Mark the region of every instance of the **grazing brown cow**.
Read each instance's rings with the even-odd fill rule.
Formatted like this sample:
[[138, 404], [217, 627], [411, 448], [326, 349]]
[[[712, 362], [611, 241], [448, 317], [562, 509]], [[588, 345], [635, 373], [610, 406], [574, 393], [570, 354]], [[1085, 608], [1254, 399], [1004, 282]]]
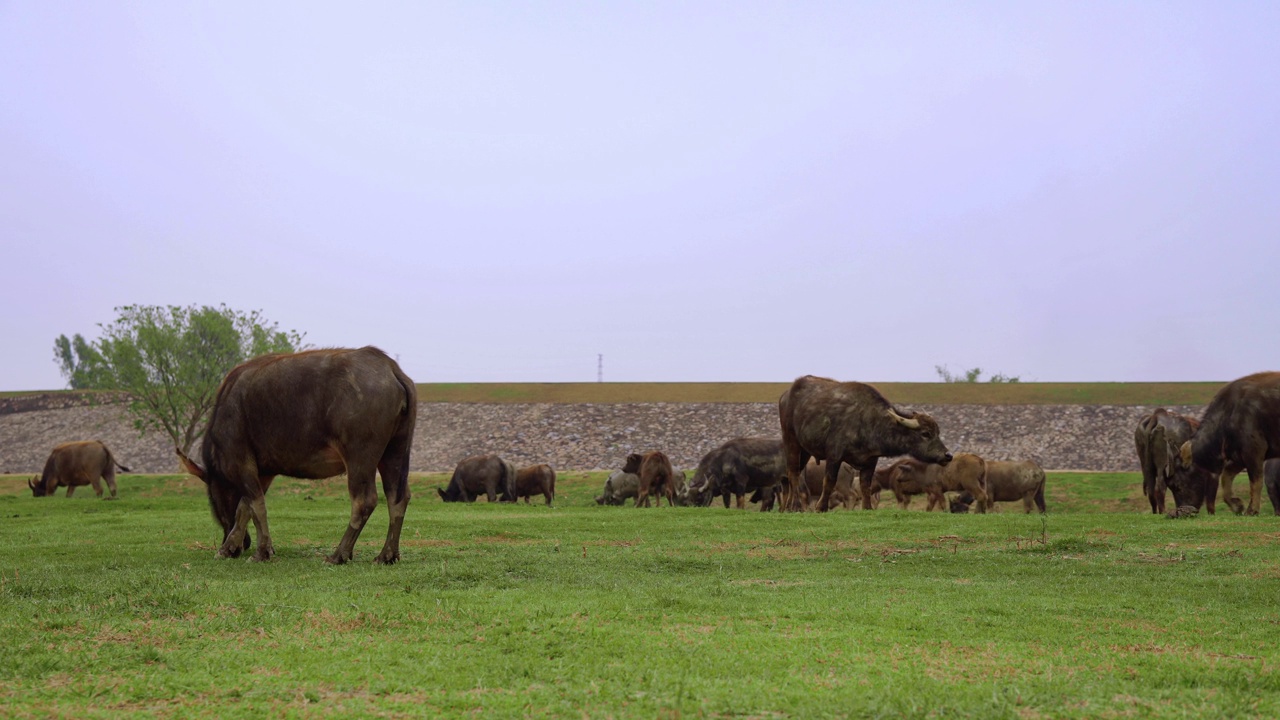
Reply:
[[513, 464], [495, 454], [468, 457], [458, 463], [446, 489], [436, 488], [443, 502], [473, 502], [481, 493], [485, 494], [489, 502], [516, 502], [515, 487], [518, 474]]
[[1045, 488], [1045, 474], [1039, 463], [1029, 461], [987, 461], [987, 479], [986, 486], [988, 497], [986, 508], [991, 509], [994, 502], [1009, 502], [1022, 500], [1025, 513], [1030, 513], [1035, 509], [1042, 513], [1046, 512], [1044, 492]]
[[[716, 496], [721, 496], [726, 509], [730, 504], [730, 495], [735, 495], [738, 509], [744, 509], [747, 494], [774, 487], [786, 479], [786, 467], [780, 439], [757, 437], [743, 437], [730, 440], [703, 456], [690, 484], [690, 491], [708, 504]], [[761, 501], [761, 510], [767, 510], [772, 503]]]
[[59, 444], [51, 451], [40, 477], [33, 477], [28, 483], [34, 497], [52, 495], [58, 487], [67, 487], [66, 497], [71, 498], [77, 486], [91, 485], [99, 499], [103, 499], [103, 489], [99, 479], [105, 480], [110, 492], [109, 500], [117, 500], [117, 487], [115, 479], [116, 468], [129, 473], [129, 469], [116, 462], [107, 446], [99, 441], [80, 441]]
[[843, 382], [812, 376], [805, 376], [795, 380], [779, 399], [779, 414], [791, 496], [790, 509], [800, 509], [800, 486], [805, 465], [810, 457], [828, 461], [819, 511], [827, 511], [838, 479], [840, 462], [846, 462], [858, 472], [863, 509], [871, 509], [871, 488], [878, 459], [883, 456], [911, 455], [925, 462], [948, 463], [952, 457], [941, 440], [938, 425], [931, 417], [923, 413], [905, 415], [899, 412], [872, 386], [854, 382]]
[[213, 514], [225, 533], [218, 557], [238, 557], [249, 545], [248, 531], [250, 519], [256, 527], [258, 544], [253, 560], [268, 560], [274, 555], [265, 506], [265, 495], [277, 474], [316, 480], [345, 473], [352, 505], [349, 526], [328, 562], [338, 564], [350, 561], [357, 538], [377, 504], [376, 475], [380, 473], [390, 518], [386, 541], [375, 562], [388, 565], [399, 560], [399, 540], [410, 493], [408, 483], [409, 461], [417, 410], [415, 386], [394, 361], [376, 347], [356, 349], [330, 349], [260, 356], [232, 368], [219, 388], [202, 446], [203, 469], [177, 450], [188, 471], [205, 482]]
[[675, 506], [675, 484], [673, 480], [674, 471], [667, 456], [659, 450], [643, 453], [633, 453], [629, 455], [622, 470], [627, 473], [635, 473], [639, 478], [638, 493], [636, 497], [636, 507], [649, 507], [649, 497], [651, 493], [660, 494], [657, 501], [659, 507], [661, 496], [665, 496], [671, 506]]
[[967, 491], [978, 500], [978, 512], [985, 512], [989, 505], [987, 494], [987, 463], [980, 457], [971, 453], [957, 453], [948, 465], [921, 462], [912, 458], [902, 458], [891, 466], [888, 476], [890, 486], [901, 509], [908, 509], [912, 494], [927, 494], [929, 499], [927, 510], [947, 511], [945, 492]]
[[637, 497], [639, 488], [639, 477], [633, 473], [627, 473], [620, 470], [614, 470], [606, 481], [602, 494], [595, 499], [598, 505], [623, 505], [626, 499]]
[[[1260, 509], [1265, 460], [1280, 457], [1280, 372], [1264, 372], [1247, 376], [1231, 382], [1218, 391], [1205, 410], [1199, 430], [1180, 447], [1180, 464], [1185, 470], [1194, 465], [1218, 476], [1224, 502], [1238, 514], [1256, 515]], [[1242, 471], [1247, 471], [1250, 483], [1250, 499], [1247, 507], [1234, 495], [1232, 486], [1235, 476]]]
[[[1168, 480], [1175, 470], [1177, 459], [1176, 449], [1192, 437], [1199, 427], [1199, 420], [1159, 408], [1141, 420], [1135, 431], [1135, 446], [1143, 477], [1143, 491], [1149, 502], [1153, 514], [1163, 514], [1165, 510]], [[1174, 453], [1167, 452], [1171, 442]]]
[[526, 504], [530, 503], [531, 496], [537, 494], [543, 494], [547, 506], [551, 506], [555, 495], [555, 487], [556, 473], [549, 464], [538, 464], [519, 469], [516, 473], [514, 494], [517, 499], [523, 498]]

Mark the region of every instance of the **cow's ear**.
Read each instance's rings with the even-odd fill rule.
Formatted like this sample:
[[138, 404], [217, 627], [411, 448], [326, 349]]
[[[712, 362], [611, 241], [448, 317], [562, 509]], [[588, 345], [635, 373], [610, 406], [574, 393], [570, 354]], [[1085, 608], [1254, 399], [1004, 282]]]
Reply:
[[207, 483], [206, 472], [182, 452], [181, 449], [175, 447], [175, 451], [186, 471], [192, 475]]

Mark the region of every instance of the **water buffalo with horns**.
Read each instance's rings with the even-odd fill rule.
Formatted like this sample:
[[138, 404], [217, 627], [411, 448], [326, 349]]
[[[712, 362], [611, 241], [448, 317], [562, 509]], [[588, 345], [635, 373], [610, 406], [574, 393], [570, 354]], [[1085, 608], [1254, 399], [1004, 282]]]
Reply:
[[855, 382], [843, 382], [812, 376], [805, 376], [795, 380], [779, 399], [779, 414], [790, 489], [790, 509], [799, 509], [801, 475], [810, 456], [827, 462], [826, 476], [818, 510], [827, 511], [837, 481], [841, 462], [846, 462], [858, 472], [863, 509], [871, 509], [871, 488], [878, 459], [882, 456], [911, 455], [925, 462], [948, 463], [952, 457], [942, 442], [937, 422], [925, 413], [901, 414], [872, 386]]
[[[1177, 449], [1194, 435], [1200, 424], [1198, 420], [1159, 407], [1152, 413], [1143, 418], [1135, 430], [1135, 446], [1143, 477], [1143, 491], [1149, 502], [1153, 514], [1163, 514], [1165, 510], [1168, 482], [1175, 471], [1177, 460]], [[1169, 452], [1171, 446], [1175, 451]]]
[[[743, 510], [747, 494], [776, 486], [786, 479], [786, 464], [780, 439], [757, 437], [743, 437], [730, 440], [706, 454], [700, 462], [689, 485], [690, 492], [710, 503], [715, 496], [722, 496], [724, 507], [729, 508], [731, 495], [735, 495], [737, 507]], [[772, 503], [761, 500], [761, 510], [767, 510]]]
[[[1232, 381], [1217, 392], [1202, 415], [1200, 428], [1179, 449], [1179, 463], [1184, 470], [1198, 467], [1218, 476], [1224, 502], [1238, 514], [1255, 515], [1259, 512], [1264, 478], [1264, 464], [1268, 459], [1280, 458], [1280, 372], [1261, 372]], [[1233, 493], [1232, 485], [1235, 477], [1242, 470], [1248, 473], [1250, 484], [1250, 496], [1247, 508]]]
[[78, 486], [91, 485], [98, 498], [103, 499], [103, 489], [99, 479], [105, 480], [110, 492], [109, 500], [117, 499], [117, 487], [114, 474], [117, 468], [124, 472], [130, 472], [128, 468], [116, 462], [107, 446], [100, 441], [79, 441], [59, 444], [53, 448], [46, 462], [41, 475], [30, 479], [27, 483], [35, 498], [52, 495], [58, 487], [67, 487], [66, 497], [70, 498]]
[[500, 500], [504, 502], [516, 502], [515, 489], [518, 473], [513, 464], [494, 454], [468, 457], [458, 463], [446, 489], [436, 488], [443, 502], [473, 502], [482, 492], [491, 503]]
[[408, 483], [409, 461], [417, 410], [415, 386], [394, 361], [376, 347], [356, 349], [330, 349], [260, 356], [232, 368], [219, 388], [202, 445], [203, 468], [177, 450], [188, 471], [205, 482], [213, 515], [224, 531], [224, 540], [218, 551], [218, 557], [237, 557], [249, 547], [248, 530], [250, 519], [256, 527], [258, 544], [253, 560], [269, 560], [274, 554], [265, 505], [265, 495], [276, 475], [319, 480], [345, 473], [352, 505], [350, 523], [334, 552], [325, 559], [337, 565], [350, 560], [358, 537], [378, 502], [374, 474], [380, 474], [390, 518], [386, 541], [375, 562], [388, 565], [399, 560], [399, 539], [410, 494]]

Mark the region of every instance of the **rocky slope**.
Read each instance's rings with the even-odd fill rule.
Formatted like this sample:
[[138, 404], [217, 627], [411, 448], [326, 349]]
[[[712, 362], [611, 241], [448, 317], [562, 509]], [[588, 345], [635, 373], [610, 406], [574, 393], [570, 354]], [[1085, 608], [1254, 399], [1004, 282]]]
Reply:
[[[520, 465], [546, 461], [558, 469], [618, 468], [628, 452], [661, 448], [678, 468], [694, 467], [702, 455], [729, 438], [748, 435], [778, 436], [777, 408], [773, 403], [507, 404], [422, 403], [419, 407], [413, 462], [414, 471], [445, 471], [468, 455], [495, 452]], [[912, 407], [930, 413], [939, 421], [946, 444], [954, 451], [972, 451], [990, 459], [1032, 458], [1051, 470], [1138, 471], [1132, 436], [1137, 422], [1154, 407], [1053, 405], [1015, 406], [946, 405]], [[18, 406], [0, 406], [0, 473], [38, 473], [53, 445], [69, 440], [100, 439], [111, 447], [118, 460], [136, 472], [158, 473], [178, 470], [171, 444], [165, 436], [138, 434], [121, 405], [26, 402]], [[1202, 407], [1173, 407], [1177, 411], [1199, 417]]]

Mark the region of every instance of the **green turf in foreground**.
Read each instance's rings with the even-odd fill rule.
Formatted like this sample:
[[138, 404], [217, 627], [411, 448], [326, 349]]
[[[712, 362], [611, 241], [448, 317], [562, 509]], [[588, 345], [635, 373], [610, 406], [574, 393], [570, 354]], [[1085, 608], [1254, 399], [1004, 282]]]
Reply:
[[0, 696], [4, 717], [524, 716], [581, 717], [1274, 717], [1280, 714], [1280, 683], [1274, 637], [1280, 618], [1280, 518], [1219, 516], [1172, 522], [1135, 511], [1134, 475], [1051, 475], [1051, 515], [958, 516], [889, 510], [783, 515], [730, 510], [599, 508], [590, 502], [600, 476], [562, 473], [560, 507], [441, 504], [429, 487], [440, 478], [416, 479], [399, 566], [372, 566], [386, 527], [385, 504], [369, 523], [352, 565], [330, 568], [321, 559], [337, 541], [348, 514], [342, 482], [278, 481], [267, 502], [279, 556], [267, 565], [212, 557], [217, 533], [198, 483], [188, 479], [124, 476], [119, 501], [30, 497], [15, 478], [0, 479]]

